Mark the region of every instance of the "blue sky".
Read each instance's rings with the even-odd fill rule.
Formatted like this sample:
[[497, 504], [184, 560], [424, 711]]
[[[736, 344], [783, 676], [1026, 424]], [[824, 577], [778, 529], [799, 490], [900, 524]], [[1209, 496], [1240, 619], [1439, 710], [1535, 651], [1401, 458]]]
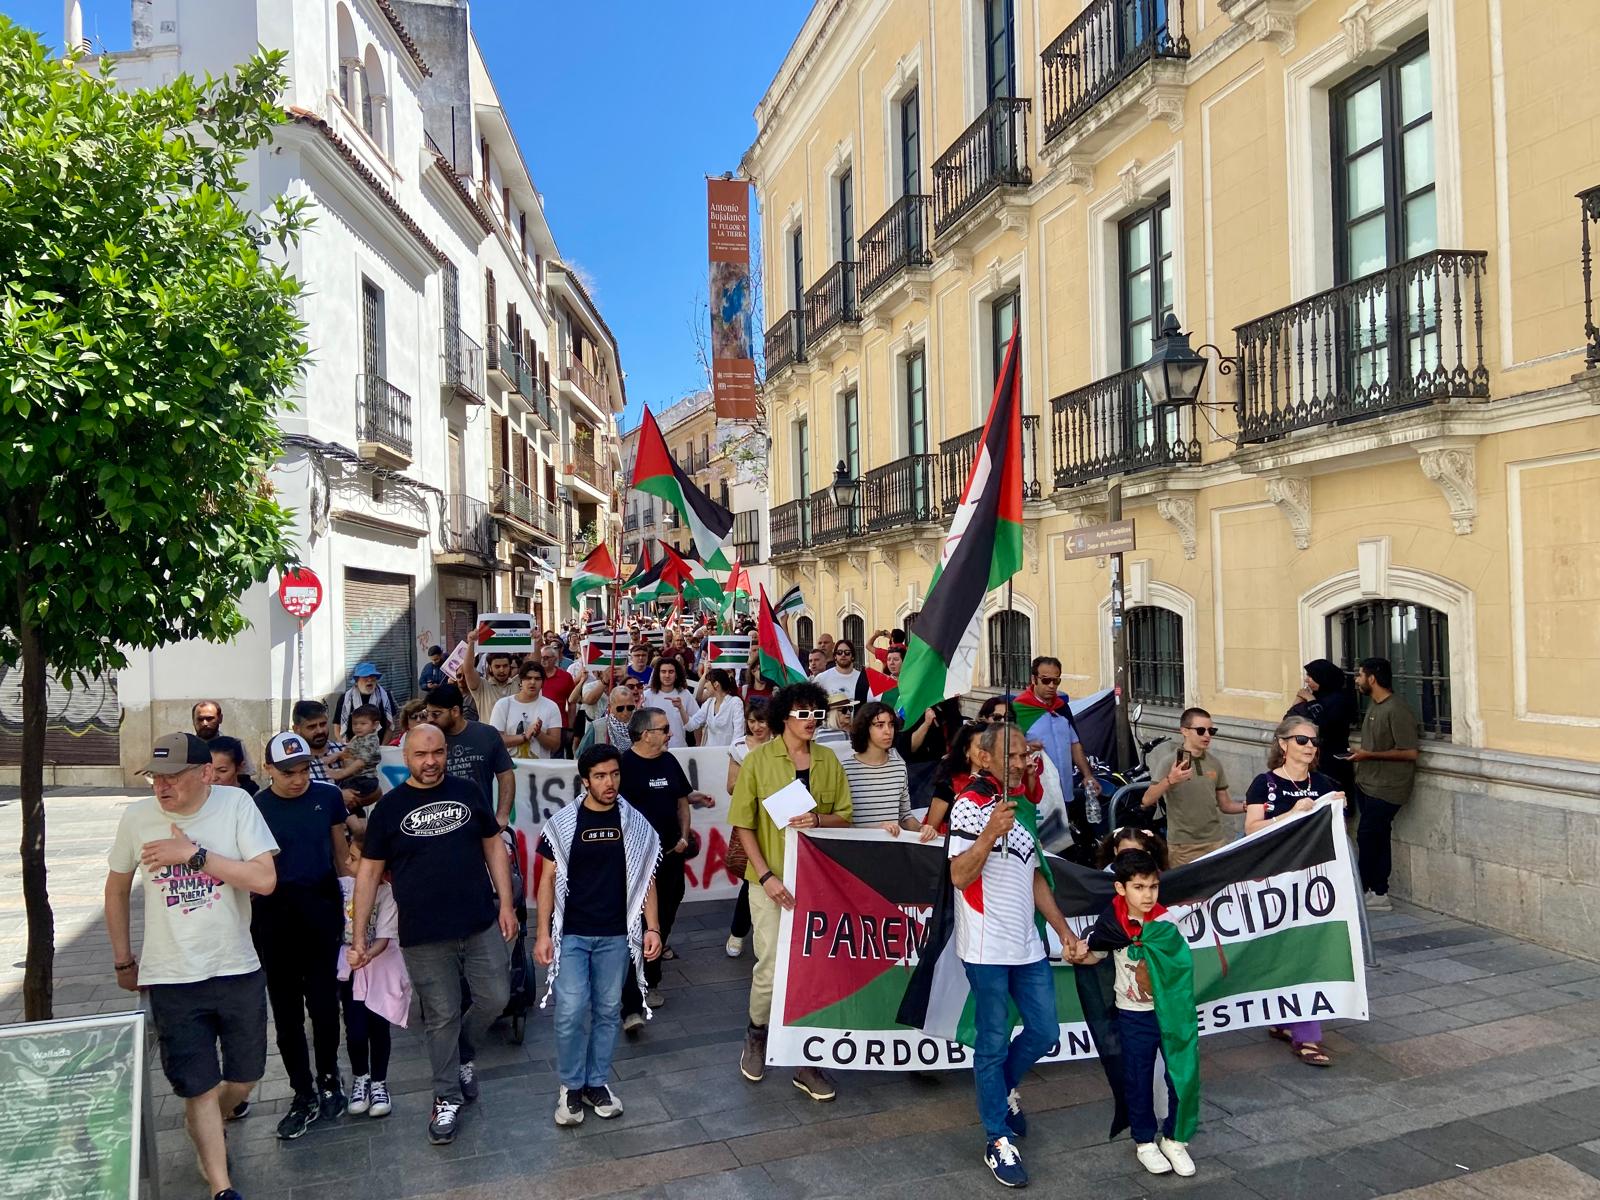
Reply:
[[[657, 410], [704, 384], [692, 333], [696, 304], [704, 306], [706, 291], [705, 175], [734, 169], [754, 136], [753, 110], [812, 6], [809, 0], [773, 0], [721, 9], [686, 0], [604, 0], [573, 4], [529, 3], [524, 0], [477, 0], [472, 14], [479, 41], [546, 204], [547, 215], [562, 252], [593, 282], [595, 298], [620, 343], [630, 402], [623, 426], [636, 422], [641, 402]], [[84, 0], [85, 32], [98, 47], [123, 50], [130, 44], [130, 0]], [[0, 12], [60, 42], [62, 0], [0, 0]]]

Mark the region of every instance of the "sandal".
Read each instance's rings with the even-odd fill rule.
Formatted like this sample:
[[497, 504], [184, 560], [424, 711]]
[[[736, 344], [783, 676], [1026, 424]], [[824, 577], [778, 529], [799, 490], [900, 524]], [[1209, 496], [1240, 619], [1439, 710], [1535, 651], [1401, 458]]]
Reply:
[[1308, 1065], [1321, 1068], [1326, 1068], [1332, 1065], [1331, 1059], [1320, 1045], [1314, 1042], [1292, 1043], [1292, 1048], [1295, 1055], [1300, 1061]]
[[1267, 1030], [1269, 1037], [1288, 1043], [1293, 1044], [1292, 1035], [1285, 1027], [1271, 1026]]
[[660, 956], [662, 960], [673, 960], [677, 958], [675, 951], [669, 946], [664, 947]]

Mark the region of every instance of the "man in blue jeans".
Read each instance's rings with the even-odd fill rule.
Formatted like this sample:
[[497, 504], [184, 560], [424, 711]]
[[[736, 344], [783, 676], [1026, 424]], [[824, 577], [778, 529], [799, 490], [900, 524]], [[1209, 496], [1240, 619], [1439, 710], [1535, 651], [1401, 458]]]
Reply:
[[583, 802], [558, 810], [546, 823], [537, 851], [547, 864], [539, 879], [537, 907], [539, 927], [533, 956], [547, 971], [543, 1008], [553, 991], [556, 1001], [555, 1028], [560, 1086], [554, 1117], [559, 1126], [582, 1124], [586, 1104], [602, 1120], [620, 1116], [624, 1108], [609, 1085], [612, 1058], [621, 1023], [623, 988], [630, 965], [642, 993], [645, 989], [644, 961], [656, 959], [661, 950], [654, 876], [661, 857], [660, 839], [649, 821], [620, 796], [621, 755], [613, 745], [595, 745], [577, 760], [585, 791]]
[[[1029, 1182], [1014, 1141], [1027, 1133], [1018, 1089], [1023, 1076], [1056, 1044], [1059, 1034], [1052, 974], [1037, 917], [1042, 916], [1071, 953], [1082, 952], [1060, 911], [1041, 865], [1040, 850], [1034, 832], [1016, 820], [1017, 800], [1029, 762], [1024, 734], [1014, 726], [999, 725], [987, 728], [978, 739], [980, 771], [950, 809], [950, 874], [956, 893], [956, 948], [972, 990], [976, 1030], [974, 1064], [978, 1109], [985, 1128], [985, 1161], [998, 1181], [1009, 1187], [1023, 1187]], [[1014, 1002], [1023, 1029], [1013, 1040], [1010, 1006]]]

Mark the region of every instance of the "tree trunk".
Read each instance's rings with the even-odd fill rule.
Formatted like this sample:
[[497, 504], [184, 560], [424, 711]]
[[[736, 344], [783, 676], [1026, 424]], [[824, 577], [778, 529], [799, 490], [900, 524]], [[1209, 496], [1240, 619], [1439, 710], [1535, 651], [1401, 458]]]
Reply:
[[[28, 936], [23, 987], [25, 1019], [31, 1021], [48, 1020], [53, 1014], [54, 919], [47, 888], [46, 861], [46, 825], [43, 791], [43, 775], [46, 720], [46, 668], [36, 628], [24, 617], [17, 622], [22, 662], [22, 701], [23, 723], [20, 774], [20, 797], [22, 818], [21, 863]], [[24, 611], [19, 580], [18, 613]]]

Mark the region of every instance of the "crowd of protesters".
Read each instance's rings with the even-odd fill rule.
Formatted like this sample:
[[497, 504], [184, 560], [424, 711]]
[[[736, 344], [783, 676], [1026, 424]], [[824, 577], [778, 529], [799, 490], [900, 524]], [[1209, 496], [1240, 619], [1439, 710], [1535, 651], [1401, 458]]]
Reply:
[[[1140, 818], [1108, 832], [1100, 859], [1115, 876], [1118, 925], [1078, 942], [1056, 912], [1036, 834], [1019, 832], [1018, 808], [1036, 815], [1048, 783], [1080, 799], [1097, 796], [1103, 781], [1079, 737], [1058, 658], [1034, 658], [1026, 691], [987, 698], [969, 719], [957, 698], [935, 705], [908, 724], [876, 694], [898, 678], [908, 650], [904, 630], [878, 631], [868, 643], [870, 674], [851, 640], [823, 634], [809, 651], [810, 678], [784, 685], [762, 676], [756, 650], [740, 673], [712, 663], [709, 630], [671, 629], [648, 619], [631, 623], [625, 662], [583, 663], [584, 627], [544, 633], [528, 654], [479, 653], [474, 634], [453, 677], [436, 646], [417, 680], [419, 698], [397, 705], [375, 664], [362, 662], [332, 701], [300, 700], [257, 764], [213, 700], [194, 705], [193, 730], [159, 738], [147, 768], [155, 793], [124, 813], [110, 857], [105, 903], [118, 984], [146, 992], [167, 1079], [184, 1104], [200, 1167], [216, 1200], [234, 1200], [224, 1141], [226, 1125], [249, 1115], [251, 1090], [264, 1074], [268, 1006], [293, 1097], [276, 1130], [287, 1141], [349, 1116], [386, 1117], [396, 1108], [387, 1080], [392, 1028], [420, 1019], [433, 1082], [426, 1136], [437, 1145], [455, 1140], [463, 1106], [478, 1099], [477, 1049], [509, 1000], [510, 947], [521, 933], [508, 839], [517, 760], [573, 758], [582, 798], [547, 817], [540, 832], [531, 939], [553, 1014], [559, 1126], [622, 1115], [611, 1064], [619, 1036], [637, 1037], [660, 1005], [671, 934], [698, 838], [692, 812], [714, 802], [692, 786], [673, 749], [727, 747], [731, 872], [743, 877], [724, 948], [731, 959], [754, 947], [740, 1075], [763, 1082], [781, 914], [795, 905], [784, 871], [786, 840], [794, 830], [865, 827], [926, 842], [944, 838], [957, 892], [977, 886], [988, 903], [957, 909], [958, 947], [979, 1005], [975, 1065], [986, 1164], [1008, 1186], [1027, 1182], [1015, 1140], [1027, 1130], [1018, 1085], [1056, 1035], [1037, 917], [1056, 927], [1069, 962], [1116, 952], [1119, 983], [1129, 967], [1121, 947], [1156, 905], [1158, 874], [1223, 848], [1233, 813], [1249, 833], [1334, 796], [1354, 821], [1367, 908], [1387, 911], [1390, 826], [1411, 793], [1419, 733], [1383, 659], [1364, 660], [1353, 680], [1326, 659], [1306, 664], [1304, 687], [1271, 738], [1265, 768], [1237, 799], [1212, 745], [1219, 726], [1199, 707], [1181, 713], [1178, 737], [1154, 750]], [[1134, 1113], [1138, 1160], [1153, 1173], [1195, 1170], [1168, 1117], [1158, 1129], [1145, 1104]], [[1272, 1029], [1307, 1066], [1332, 1064], [1317, 1023]], [[762, 802], [798, 780], [812, 806], [780, 826]], [[791, 1083], [813, 1102], [833, 1101], [838, 1087], [821, 1069], [795, 1069]], [[1124, 1000], [1140, 1047], [1156, 1045], [1157, 1033], [1134, 980]], [[137, 958], [130, 939], [130, 885], [144, 870], [145, 940]], [[383, 745], [399, 746], [406, 778], [380, 794], [377, 772]], [[1023, 1036], [1010, 1039], [1011, 1011], [1022, 1013]], [[341, 1014], [350, 1085], [340, 1067]], [[1031, 716], [1026, 735], [1014, 723], [1024, 705]], [[1151, 1063], [1135, 1060], [1148, 1093]]]

